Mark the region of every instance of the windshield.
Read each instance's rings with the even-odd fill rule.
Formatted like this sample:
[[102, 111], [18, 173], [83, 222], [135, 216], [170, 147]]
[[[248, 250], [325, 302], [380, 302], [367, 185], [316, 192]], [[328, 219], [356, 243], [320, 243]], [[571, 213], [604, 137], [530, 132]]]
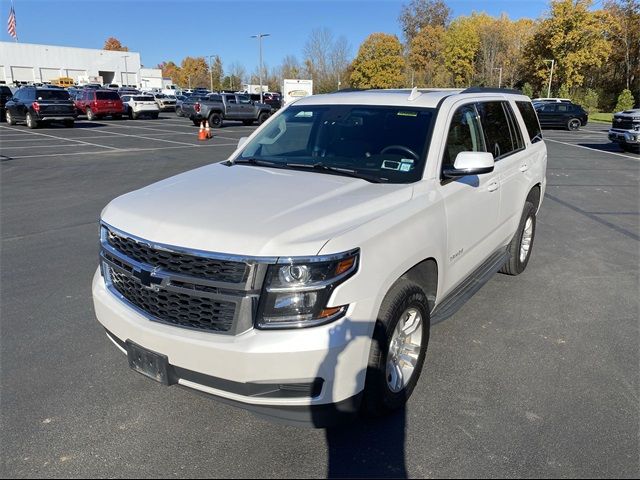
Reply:
[[136, 96], [132, 98], [134, 99], [132, 100], [139, 102], [154, 102], [154, 98], [151, 96]]
[[320, 167], [310, 171], [340, 174], [340, 169], [382, 182], [395, 183], [410, 183], [419, 180], [422, 176], [427, 141], [430, 135], [434, 113], [434, 109], [394, 107], [336, 105], [292, 106], [277, 117], [245, 147], [236, 161], [241, 164], [243, 160], [271, 162], [278, 167], [289, 168]]

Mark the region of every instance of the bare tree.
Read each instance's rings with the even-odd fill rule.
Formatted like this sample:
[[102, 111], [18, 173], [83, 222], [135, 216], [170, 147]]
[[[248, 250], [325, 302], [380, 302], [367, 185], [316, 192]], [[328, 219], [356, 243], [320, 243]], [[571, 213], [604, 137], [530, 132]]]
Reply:
[[345, 74], [346, 69], [348, 68], [351, 48], [348, 42], [344, 36], [335, 39], [331, 31], [327, 28], [313, 30], [310, 35], [304, 47], [304, 62], [306, 73], [314, 80], [314, 91], [321, 93], [335, 91], [338, 87], [338, 83]]

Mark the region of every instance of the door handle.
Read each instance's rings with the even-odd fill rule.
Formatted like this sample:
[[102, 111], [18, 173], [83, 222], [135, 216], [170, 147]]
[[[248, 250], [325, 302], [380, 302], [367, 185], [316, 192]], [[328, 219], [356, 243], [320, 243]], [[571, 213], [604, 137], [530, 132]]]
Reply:
[[493, 192], [499, 189], [499, 183], [497, 182], [492, 182], [494, 183], [489, 184], [487, 188], [489, 192]]
[[524, 165], [521, 165], [519, 169], [521, 173], [522, 172], [526, 172], [529, 168], [530, 167], [526, 164], [522, 164]]

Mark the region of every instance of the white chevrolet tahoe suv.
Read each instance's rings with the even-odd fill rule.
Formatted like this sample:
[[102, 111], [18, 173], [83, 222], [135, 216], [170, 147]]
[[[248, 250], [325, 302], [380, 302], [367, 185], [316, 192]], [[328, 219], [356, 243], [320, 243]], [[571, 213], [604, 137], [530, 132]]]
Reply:
[[167, 385], [179, 384], [288, 423], [325, 426], [351, 418], [357, 413], [384, 414], [402, 406], [414, 389], [423, 366], [431, 325], [451, 315], [497, 271], [512, 275], [522, 273], [530, 259], [539, 207], [544, 196], [547, 152], [531, 100], [515, 91], [472, 88], [462, 91], [372, 90], [305, 97], [281, 110], [240, 144], [229, 160], [184, 173], [114, 199], [102, 212], [100, 265], [92, 282], [95, 311], [109, 338], [127, 356], [130, 368]]

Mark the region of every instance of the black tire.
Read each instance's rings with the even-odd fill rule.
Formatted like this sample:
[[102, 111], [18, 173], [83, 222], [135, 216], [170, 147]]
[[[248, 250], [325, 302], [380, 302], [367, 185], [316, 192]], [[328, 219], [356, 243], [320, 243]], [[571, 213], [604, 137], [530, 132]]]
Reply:
[[201, 121], [193, 118], [191, 119], [195, 127], [196, 126], [200, 126], [201, 122]]
[[[501, 273], [515, 276], [523, 272], [526, 268], [531, 257], [535, 237], [536, 227], [536, 206], [531, 202], [528, 199], [525, 204], [520, 222], [517, 231], [508, 247], [508, 251], [509, 257], [507, 261], [500, 270]], [[522, 256], [523, 235], [529, 219], [531, 219], [531, 234], [528, 249], [524, 258]]]
[[39, 127], [39, 122], [33, 118], [31, 112], [27, 112], [26, 117], [26, 122], [27, 126], [31, 129], [35, 129]]
[[269, 117], [270, 116], [267, 112], [263, 112], [259, 115], [257, 120], [259, 125], [260, 125], [266, 121]]
[[[366, 377], [362, 408], [365, 415], [370, 416], [379, 416], [387, 414], [402, 407], [410, 396], [419, 378], [425, 359], [429, 337], [430, 318], [427, 297], [419, 285], [408, 280], [400, 279], [394, 285], [387, 294], [381, 306], [374, 330]], [[387, 360], [394, 331], [401, 317], [410, 307], [418, 310], [422, 317], [422, 326], [421, 347], [414, 370], [406, 386], [397, 392], [393, 392], [388, 383], [387, 374]]]
[[152, 113], [151, 115], [151, 119], [158, 119], [159, 117], [159, 113]]
[[5, 116], [6, 114], [6, 121], [9, 126], [12, 126], [16, 124], [16, 123], [12, 116], [10, 111], [8, 110], [7, 109]]
[[176, 107], [176, 108], [175, 112], [178, 117], [183, 117], [184, 115], [181, 108], [180, 107]]
[[566, 129], [571, 131], [575, 131], [579, 130], [582, 125], [581, 120], [577, 118], [571, 118], [567, 123]]
[[243, 125], [248, 126], [252, 126], [254, 122], [253, 120], [244, 120], [242, 121]]
[[208, 118], [209, 126], [212, 128], [221, 128], [223, 124], [223, 120], [222, 116], [218, 113], [215, 112], [210, 114]]
[[92, 111], [90, 108], [87, 108], [86, 111], [87, 120], [89, 121], [93, 121], [97, 119], [97, 117]]
[[128, 117], [129, 119], [133, 119], [134, 118], [133, 116], [133, 112], [132, 108], [129, 107], [127, 111]]
[[122, 115], [120, 114], [116, 114], [112, 115], [113, 120], [122, 120]]
[[136, 112], [132, 111], [131, 117], [133, 120], [137, 120], [139, 118], [140, 114]]
[[75, 123], [74, 120], [65, 120], [63, 123], [66, 128], [73, 128]]

